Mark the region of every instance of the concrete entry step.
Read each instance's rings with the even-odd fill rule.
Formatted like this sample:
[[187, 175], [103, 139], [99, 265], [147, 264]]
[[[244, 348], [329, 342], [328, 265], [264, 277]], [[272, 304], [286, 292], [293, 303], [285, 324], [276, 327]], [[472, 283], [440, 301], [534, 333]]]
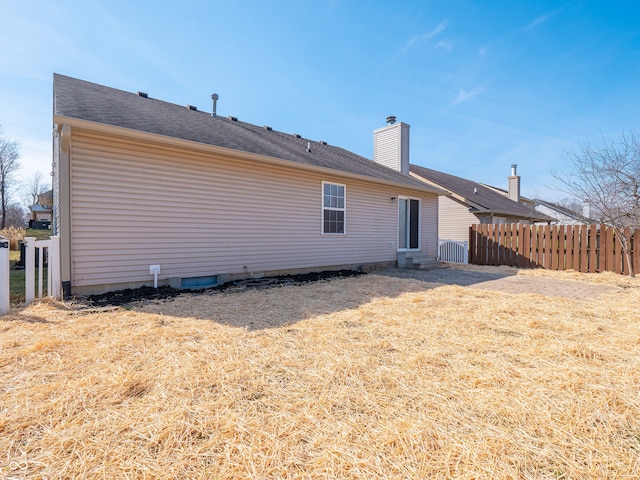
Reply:
[[434, 258], [421, 253], [402, 252], [398, 252], [398, 268], [415, 269], [423, 269], [432, 268], [440, 264]]

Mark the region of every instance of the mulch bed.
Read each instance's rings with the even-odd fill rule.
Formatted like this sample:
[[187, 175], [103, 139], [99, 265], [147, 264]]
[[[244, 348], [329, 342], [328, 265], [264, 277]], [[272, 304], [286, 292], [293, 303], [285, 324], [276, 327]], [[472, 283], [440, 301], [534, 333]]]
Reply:
[[219, 291], [231, 291], [244, 290], [252, 288], [268, 288], [280, 286], [296, 285], [330, 279], [351, 277], [362, 275], [363, 272], [352, 270], [338, 270], [336, 271], [326, 271], [284, 276], [267, 277], [256, 279], [249, 279], [229, 282], [205, 289], [178, 289], [167, 286], [160, 286], [156, 288], [146, 286], [134, 289], [127, 289], [89, 296], [83, 300], [97, 306], [113, 305], [117, 306], [144, 300], [159, 300], [173, 298], [186, 293], [192, 294]]

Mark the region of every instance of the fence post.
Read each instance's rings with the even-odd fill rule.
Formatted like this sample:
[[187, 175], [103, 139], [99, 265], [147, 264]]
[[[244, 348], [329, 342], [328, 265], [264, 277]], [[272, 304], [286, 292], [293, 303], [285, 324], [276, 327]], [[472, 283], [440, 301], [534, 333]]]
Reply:
[[0, 235], [0, 310], [0, 316], [9, 313], [10, 303], [10, 288], [9, 284], [10, 276], [10, 243], [8, 238], [2, 237]]
[[25, 240], [25, 305], [29, 305], [35, 299], [35, 247], [36, 237], [25, 237], [24, 242]]
[[59, 243], [59, 236], [51, 236], [50, 241], [48, 263], [48, 296], [59, 299], [61, 297], [60, 265], [59, 250], [60, 252]]

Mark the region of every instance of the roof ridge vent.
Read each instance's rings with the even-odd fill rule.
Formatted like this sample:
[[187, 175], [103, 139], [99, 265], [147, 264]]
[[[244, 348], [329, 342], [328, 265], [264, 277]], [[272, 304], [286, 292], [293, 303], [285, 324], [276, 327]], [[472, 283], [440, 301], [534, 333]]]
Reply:
[[265, 125], [263, 128], [268, 131], [272, 131], [272, 127]]
[[138, 90], [137, 95], [143, 98], [148, 98], [148, 94], [145, 92], [139, 91]]
[[228, 119], [232, 121], [236, 121], [237, 123], [238, 119], [239, 118], [232, 116], [228, 116]]
[[323, 145], [327, 145], [327, 142], [325, 141], [320, 141], [319, 143]]
[[292, 134], [295, 138], [301, 138], [301, 136], [302, 135], [296, 133]]
[[187, 107], [189, 110], [196, 111], [198, 110], [196, 106], [191, 105], [187, 105]]

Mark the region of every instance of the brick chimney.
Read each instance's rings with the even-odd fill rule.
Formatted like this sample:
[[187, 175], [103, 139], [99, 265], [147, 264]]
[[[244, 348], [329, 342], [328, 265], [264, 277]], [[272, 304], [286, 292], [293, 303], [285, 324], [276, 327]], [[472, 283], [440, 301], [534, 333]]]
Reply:
[[519, 203], [520, 201], [520, 176], [516, 174], [517, 164], [513, 164], [511, 167], [511, 176], [508, 177], [508, 195], [509, 199]]
[[396, 116], [391, 116], [387, 117], [387, 126], [374, 130], [374, 161], [409, 176], [409, 125], [401, 122], [396, 122]]

